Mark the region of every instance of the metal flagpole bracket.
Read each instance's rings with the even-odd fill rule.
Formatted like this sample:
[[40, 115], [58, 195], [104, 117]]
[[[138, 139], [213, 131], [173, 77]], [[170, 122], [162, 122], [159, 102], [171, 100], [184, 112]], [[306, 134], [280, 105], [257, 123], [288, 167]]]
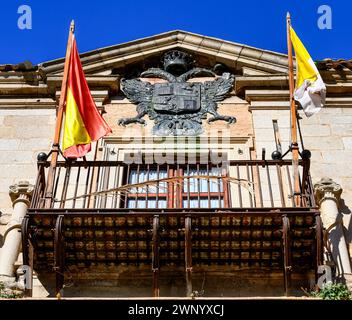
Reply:
[[68, 158], [65, 157], [60, 147], [59, 143], [54, 143], [52, 146], [52, 148], [50, 152], [48, 153], [47, 158], [52, 154], [54, 149], [57, 149], [54, 151], [56, 151], [66, 160], [64, 161], [68, 161]]

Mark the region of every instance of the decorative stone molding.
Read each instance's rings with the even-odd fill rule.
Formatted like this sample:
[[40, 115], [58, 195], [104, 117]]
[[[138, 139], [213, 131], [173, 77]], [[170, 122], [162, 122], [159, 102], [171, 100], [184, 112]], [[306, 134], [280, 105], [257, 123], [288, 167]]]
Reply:
[[21, 181], [16, 184], [10, 186], [9, 189], [9, 194], [14, 207], [17, 202], [21, 201], [26, 202], [27, 206], [28, 206], [32, 197], [34, 189], [34, 186], [27, 181]]
[[[110, 68], [118, 68], [137, 61], [142, 61], [147, 57], [169, 50], [176, 49], [183, 49], [201, 53], [216, 62], [220, 62], [235, 68], [240, 68], [244, 66], [257, 70], [273, 74], [287, 74], [287, 55], [260, 49], [241, 44], [191, 33], [179, 30], [175, 30], [145, 38], [104, 48], [99, 49], [81, 54], [81, 59], [85, 73], [90, 75], [95, 74]], [[62, 73], [64, 65], [64, 58], [46, 62], [40, 64], [47, 75], [57, 75]]]
[[333, 181], [331, 178], [323, 177], [319, 182], [314, 185], [314, 188], [316, 200], [319, 206], [320, 206], [323, 201], [328, 199], [336, 202], [337, 206], [339, 206], [339, 202], [341, 198], [341, 195], [343, 190], [341, 186]]

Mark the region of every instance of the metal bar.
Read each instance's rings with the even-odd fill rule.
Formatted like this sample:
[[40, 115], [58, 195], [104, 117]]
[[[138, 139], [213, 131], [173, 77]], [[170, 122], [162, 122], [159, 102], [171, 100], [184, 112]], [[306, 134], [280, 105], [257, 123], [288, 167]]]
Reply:
[[269, 189], [269, 195], [270, 199], [271, 207], [274, 207], [273, 195], [272, 190], [271, 180], [270, 175], [269, 168], [270, 167], [266, 166], [267, 177]]
[[[117, 165], [116, 169], [115, 176], [114, 186], [117, 187], [119, 186], [120, 180], [120, 165]], [[117, 208], [117, 202], [119, 198], [120, 194], [121, 193], [117, 192], [114, 195], [113, 203], [113, 207], [116, 208]]]
[[256, 178], [255, 172], [257, 172], [257, 168], [255, 166], [251, 166], [251, 171], [253, 187], [253, 203], [255, 208], [257, 208], [259, 203], [259, 193], [258, 188], [259, 190], [258, 182]]
[[[28, 209], [28, 215], [49, 216], [56, 216], [61, 214], [65, 214], [68, 216], [95, 216], [97, 212], [107, 215], [113, 216], [126, 215], [132, 215], [134, 214], [142, 216], [149, 216], [156, 212], [162, 213], [165, 215], [184, 215], [185, 211], [178, 208], [165, 209], [161, 208], [157, 210], [153, 208], [145, 209], [131, 209], [127, 208], [117, 209], [114, 208], [101, 210], [92, 208], [88, 209], [70, 209], [69, 211], [66, 209]], [[269, 216], [279, 216], [283, 214], [291, 215], [300, 214], [314, 215], [320, 211], [316, 208], [294, 208], [288, 207], [286, 208], [262, 208], [228, 208], [222, 209], [192, 208], [191, 214], [196, 216], [201, 215], [218, 216], [216, 215], [231, 216], [235, 216], [243, 214], [244, 212], [254, 216], [263, 214], [264, 213]]]
[[282, 176], [281, 169], [277, 164], [276, 166], [278, 181], [279, 188], [281, 203], [282, 207], [284, 207], [286, 206], [285, 201], [285, 199], [283, 187], [283, 180]]
[[260, 203], [261, 207], [265, 206], [263, 204], [263, 197], [261, 183], [259, 168], [259, 167], [260, 166], [256, 165], [257, 175], [258, 185], [259, 193]]
[[283, 225], [283, 251], [284, 273], [284, 285], [285, 295], [289, 297], [291, 285], [291, 275], [292, 269], [291, 260], [291, 249], [290, 228], [290, 223], [289, 219], [287, 215], [283, 215], [282, 219]]
[[193, 291], [192, 284], [192, 236], [191, 225], [192, 221], [190, 216], [186, 216], [188, 217], [185, 217], [185, 256], [186, 278], [186, 296], [189, 297], [191, 296]]
[[[239, 206], [242, 208], [243, 207], [242, 192], [240, 183], [238, 183], [238, 188], [239, 202]], [[240, 172], [238, 164], [236, 167], [237, 169], [237, 176], [239, 182], [240, 180]]]
[[[255, 196], [255, 193], [253, 189], [253, 194], [252, 194], [249, 192], [250, 207], [253, 207], [253, 200], [254, 200], [254, 204], [255, 203], [255, 199], [252, 198], [256, 197]], [[249, 183], [252, 180], [250, 176], [250, 173], [248, 163], [246, 166], [247, 175], [247, 179]]]
[[62, 193], [60, 204], [60, 208], [64, 208], [65, 204], [65, 200], [67, 196], [67, 192], [70, 178], [71, 168], [69, 165], [66, 169], [66, 171], [65, 175], [63, 188]]
[[36, 198], [35, 203], [36, 203], [38, 207], [43, 207], [45, 204], [44, 198], [46, 186], [45, 168], [44, 167], [41, 163], [39, 166], [39, 170], [38, 174], [39, 174], [38, 178], [40, 183], [40, 189], [38, 189], [38, 193], [36, 194]]
[[[86, 180], [85, 187], [85, 194], [87, 194], [89, 184], [90, 172], [91, 167], [88, 167]], [[82, 207], [84, 208], [86, 207], [86, 203], [87, 197], [84, 197], [83, 202], [83, 203]], [[88, 199], [88, 203], [89, 205], [89, 201]]]
[[153, 297], [159, 297], [160, 294], [159, 283], [160, 263], [159, 254], [160, 245], [159, 247], [159, 217], [158, 215], [154, 215], [153, 220], [153, 225], [152, 246], [152, 261], [153, 283]]
[[313, 208], [317, 206], [316, 203], [314, 191], [313, 185], [310, 174], [309, 173], [308, 179], [309, 177], [309, 187], [310, 193], [309, 191], [310, 195], [310, 207], [314, 207]]
[[230, 207], [231, 199], [231, 187], [228, 179], [225, 179], [228, 177], [228, 173], [226, 170], [222, 169], [221, 176], [222, 174], [222, 180], [224, 199], [224, 207], [226, 208]]
[[[318, 270], [318, 267], [323, 264], [323, 229], [322, 220], [320, 214], [321, 213], [319, 213], [315, 215], [315, 220], [316, 226], [315, 224], [316, 238], [316, 270]], [[318, 277], [317, 271], [316, 274], [316, 281]]]
[[[98, 167], [98, 168], [95, 179], [94, 178], [94, 173], [92, 176], [92, 181], [91, 190], [95, 189], [94, 193], [95, 192], [97, 192], [99, 188], [99, 181], [101, 169], [102, 168], [104, 167]], [[97, 203], [99, 199], [100, 196], [94, 195], [93, 198], [93, 205], [96, 209], [97, 206]]]
[[[56, 199], [57, 189], [58, 191], [58, 185], [60, 178], [61, 171], [61, 167], [60, 166], [56, 172], [56, 176], [55, 179], [56, 179], [54, 188], [53, 193], [52, 199]], [[52, 202], [52, 206], [54, 205]]]
[[31, 244], [30, 245], [29, 232], [29, 220], [30, 220], [29, 216], [25, 216], [22, 221], [21, 229], [22, 245], [22, 253], [23, 265], [25, 266], [29, 266], [30, 268], [29, 270], [25, 270], [25, 273], [29, 272], [29, 276], [28, 277], [26, 273], [25, 282], [26, 281], [25, 285], [25, 289], [24, 293], [26, 297], [32, 297], [33, 279], [33, 257], [31, 260], [30, 254], [32, 253], [33, 256], [33, 248], [30, 248]]
[[[207, 178], [207, 188], [208, 204], [208, 208], [211, 208], [211, 204], [210, 191], [210, 180], [211, 179]], [[207, 173], [208, 177], [210, 176], [209, 163], [208, 163], [206, 167], [207, 169]]]
[[[109, 185], [110, 171], [110, 167], [105, 167], [104, 170], [102, 186], [102, 190], [107, 190]], [[106, 208], [107, 200], [107, 194], [103, 194], [101, 199], [100, 206], [100, 208]]]
[[36, 207], [36, 208], [41, 207], [39, 204], [39, 200], [42, 196], [40, 190], [41, 192], [41, 181], [42, 179], [41, 166], [38, 166], [38, 174], [36, 179], [35, 186], [32, 197], [30, 205], [31, 208]]
[[[168, 185], [168, 189], [167, 208], [174, 208], [174, 183], [170, 182], [168, 182], [167, 185]], [[175, 177], [174, 176], [174, 171], [168, 164], [167, 167], [167, 173], [169, 178]]]
[[298, 203], [298, 206], [301, 207], [303, 206], [303, 197], [304, 199], [302, 192], [303, 194], [303, 182], [302, 182], [300, 174], [298, 172], [298, 180], [300, 191], [299, 195], [296, 198], [296, 203]]
[[286, 168], [288, 180], [288, 183], [290, 191], [291, 201], [292, 207], [296, 207], [294, 200], [293, 193], [293, 191], [291, 179], [289, 168], [288, 165]]
[[[74, 198], [77, 196], [78, 186], [79, 185], [80, 173], [81, 167], [79, 167], [77, 173], [75, 187], [74, 194]], [[75, 208], [76, 200], [75, 198], [74, 200], [73, 198], [72, 207], [73, 208]]]
[[[176, 207], [181, 208], [183, 207], [183, 179], [181, 178], [176, 181], [177, 185], [176, 186]], [[180, 168], [179, 164], [177, 164], [177, 176], [182, 177], [184, 174], [183, 169]]]
[[[131, 167], [129, 164], [127, 167], [126, 179], [127, 183], [131, 183], [131, 179], [130, 175]], [[127, 193], [125, 193], [124, 202], [124, 206], [122, 207], [127, 208], [128, 208], [128, 198]]]
[[[160, 183], [158, 183], [156, 187], [156, 207], [158, 210], [159, 206], [159, 195]], [[160, 178], [160, 167], [158, 163], [157, 165], [157, 180], [161, 179]]]
[[[228, 165], [235, 166], [237, 165], [242, 166], [246, 166], [247, 164], [253, 166], [258, 165], [262, 166], [266, 164], [270, 166], [275, 166], [276, 164], [283, 165], [291, 166], [293, 161], [284, 159], [276, 160], [270, 160], [268, 159], [264, 161], [260, 159], [255, 160], [230, 160]], [[88, 161], [84, 162], [82, 161], [78, 161], [70, 163], [70, 166], [75, 167], [83, 166], [84, 167], [90, 166], [93, 167], [99, 167], [99, 166], [103, 167], [107, 166], [114, 167], [117, 165], [127, 166], [126, 162], [120, 161], [113, 161], [96, 160], [92, 161]], [[64, 161], [58, 161], [57, 167], [64, 167], [68, 164]], [[39, 163], [46, 167], [46, 168], [50, 166], [50, 162], [44, 161]], [[299, 160], [299, 164], [302, 165], [303, 160]]]
[[190, 177], [189, 179], [190, 175], [190, 166], [191, 165], [187, 164], [187, 177], [188, 175], [187, 182], [187, 198], [188, 208], [190, 208]]
[[[218, 207], [220, 208], [222, 207], [221, 202], [221, 186], [222, 180], [220, 177], [217, 179], [218, 195]], [[217, 170], [219, 173], [220, 169], [219, 164], [217, 164]]]
[[[145, 199], [146, 203], [146, 208], [150, 207], [149, 206], [149, 186], [146, 186], [146, 195]], [[148, 164], [147, 166], [146, 181], [149, 181], [150, 169], [150, 165]]]
[[[139, 192], [139, 188], [137, 186], [136, 191], [135, 206], [135, 208], [138, 208], [138, 203], [139, 199], [138, 196]], [[136, 175], [137, 177], [137, 183], [138, 185], [140, 178], [139, 180], [140, 174], [140, 164], [138, 164], [137, 167]]]
[[303, 162], [302, 184], [302, 188], [301, 193], [305, 195], [306, 196], [302, 198], [302, 204], [303, 206], [307, 206], [307, 200], [310, 195], [308, 194], [309, 182], [309, 177], [310, 163], [310, 159], [305, 159]]
[[64, 279], [64, 238], [62, 228], [64, 217], [64, 215], [59, 215], [56, 220], [55, 228], [54, 241], [54, 268], [56, 280], [56, 289], [55, 293], [58, 298], [63, 295], [62, 289], [63, 291]]
[[23, 264], [25, 265], [29, 265], [28, 245], [29, 237], [29, 216], [25, 216], [22, 221], [21, 229], [22, 239], [22, 250]]
[[[198, 201], [198, 205], [199, 209], [201, 207], [200, 192], [200, 180], [201, 179], [197, 178], [197, 185]], [[198, 176], [200, 173], [200, 167], [198, 162], [196, 165], [196, 170]]]

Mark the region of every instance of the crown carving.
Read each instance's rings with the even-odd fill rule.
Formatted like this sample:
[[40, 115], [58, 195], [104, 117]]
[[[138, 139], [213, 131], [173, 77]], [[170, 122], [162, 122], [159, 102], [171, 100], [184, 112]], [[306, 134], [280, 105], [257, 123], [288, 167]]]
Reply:
[[173, 50], [165, 53], [162, 59], [162, 60], [164, 66], [164, 70], [168, 72], [177, 76], [182, 74], [188, 71], [194, 61], [192, 56], [188, 53], [181, 51], [177, 50]]

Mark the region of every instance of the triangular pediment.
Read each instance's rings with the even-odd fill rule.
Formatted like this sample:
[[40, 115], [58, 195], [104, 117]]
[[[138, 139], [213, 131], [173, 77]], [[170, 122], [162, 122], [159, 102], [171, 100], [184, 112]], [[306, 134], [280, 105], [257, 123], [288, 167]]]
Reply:
[[[219, 63], [224, 65], [235, 74], [258, 75], [275, 75], [287, 73], [287, 56], [283, 54], [260, 49], [237, 43], [177, 30], [164, 33], [153, 36], [140, 39], [133, 41], [95, 50], [81, 54], [81, 59], [85, 73], [88, 75], [100, 75], [105, 76], [114, 75], [119, 75], [128, 69], [132, 69], [138, 66], [145, 68], [152, 67], [159, 63], [161, 55], [169, 50], [175, 49], [187, 51], [193, 55], [198, 65], [206, 67], [212, 67]], [[63, 70], [64, 58], [42, 63], [41, 66], [45, 71], [48, 76], [62, 74]]]

